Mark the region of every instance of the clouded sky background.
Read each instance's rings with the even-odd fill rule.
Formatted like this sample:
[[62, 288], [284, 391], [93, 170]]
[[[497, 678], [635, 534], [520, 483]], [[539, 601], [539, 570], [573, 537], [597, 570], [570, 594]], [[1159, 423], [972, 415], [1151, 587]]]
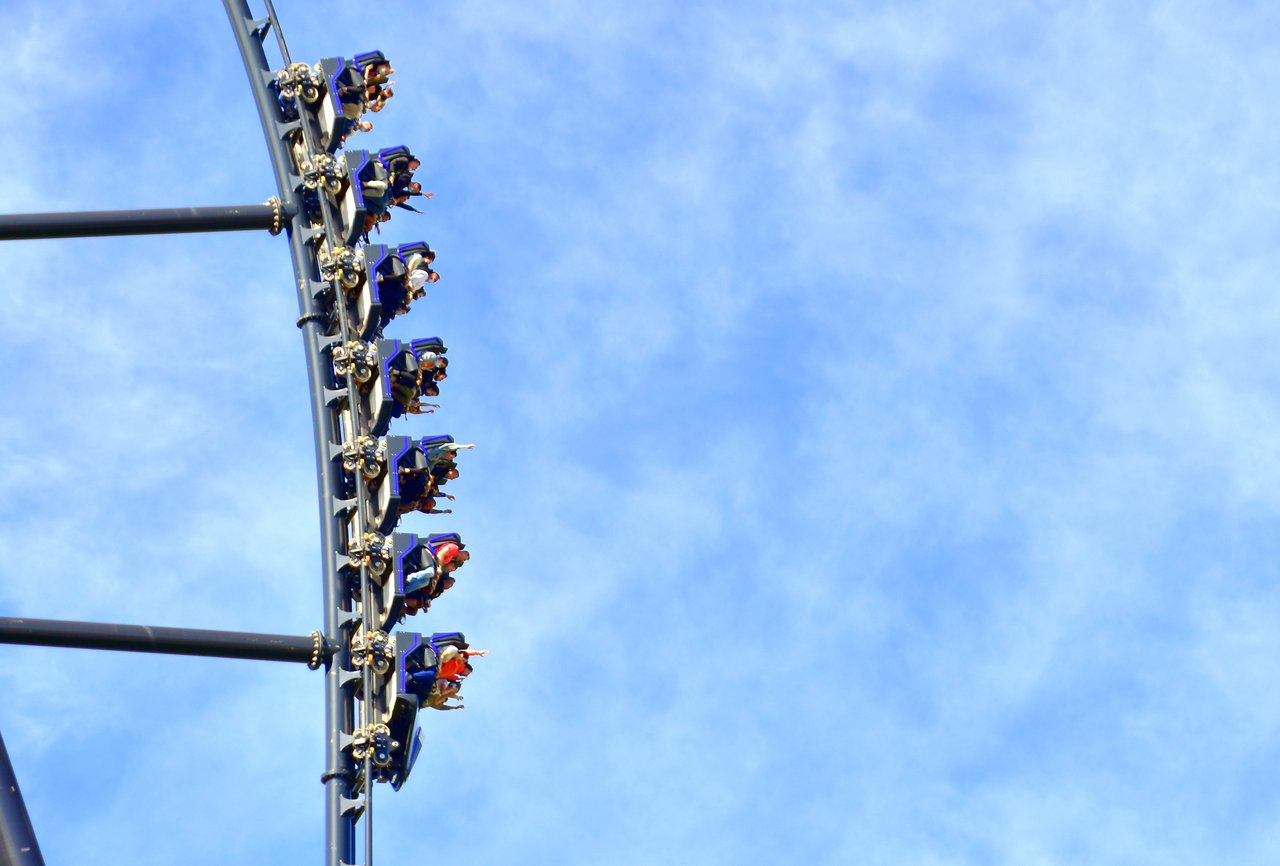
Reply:
[[[773, 3], [397, 0], [366, 5], [278, 2], [295, 59], [383, 49], [396, 64], [397, 95], [359, 145], [411, 145], [437, 198], [385, 227], [383, 240], [431, 242], [444, 280], [388, 336], [443, 336], [452, 360], [439, 411], [393, 430], [480, 443], [464, 458], [453, 517], [406, 517], [407, 531], [461, 531], [475, 557], [418, 630], [456, 630], [492, 652], [466, 686], [466, 711], [426, 718], [427, 747], [404, 791], [376, 798], [380, 857], [457, 864], [1274, 864], [1280, 857], [1280, 634], [1275, 627], [1280, 536], [1280, 331], [1278, 7], [1259, 3]], [[263, 234], [5, 243], [4, 415], [0, 420], [0, 610], [9, 615], [302, 633], [322, 624], [310, 417], [292, 277], [284, 240]], [[300, 666], [0, 646], [0, 724], [49, 863], [316, 863], [322, 858], [323, 681]], [[220, 3], [6, 1], [0, 8], [11, 104], [4, 212], [259, 203], [275, 191], [247, 81]]]

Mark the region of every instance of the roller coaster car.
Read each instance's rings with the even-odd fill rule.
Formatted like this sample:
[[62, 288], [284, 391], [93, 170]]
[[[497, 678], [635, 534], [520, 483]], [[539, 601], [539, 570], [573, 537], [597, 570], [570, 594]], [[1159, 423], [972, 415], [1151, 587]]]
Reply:
[[319, 66], [320, 75], [325, 83], [324, 90], [314, 107], [321, 133], [321, 146], [333, 154], [339, 149], [345, 136], [349, 134], [367, 107], [364, 78], [361, 69], [356, 63], [338, 57], [321, 59]]
[[402, 633], [397, 633], [397, 652], [398, 666], [396, 681], [398, 695], [416, 697], [420, 705], [429, 705], [437, 695], [437, 668], [440, 656], [448, 646], [452, 646], [461, 651], [470, 648], [462, 632], [435, 633], [427, 640], [423, 640], [421, 635], [409, 633], [410, 640], [401, 641]]
[[[413, 611], [406, 611], [406, 576], [419, 572], [424, 562], [428, 564], [433, 563], [433, 554], [425, 541], [420, 541], [416, 535], [409, 533], [395, 533], [385, 538], [385, 548], [388, 558], [375, 569], [371, 561], [369, 573], [374, 585], [374, 609], [371, 613], [370, 621], [377, 623], [377, 628], [387, 633], [408, 613], [415, 612], [418, 606], [415, 602]], [[358, 569], [353, 567], [350, 571], [353, 594], [359, 595]], [[354, 531], [354, 519], [348, 523], [349, 537]]]
[[400, 416], [416, 408], [420, 390], [420, 374], [418, 358], [410, 346], [397, 340], [378, 340], [376, 344], [378, 374], [368, 390], [362, 393], [364, 416], [372, 428], [368, 432], [381, 436], [386, 433], [392, 419]]
[[340, 235], [345, 246], [354, 246], [366, 233], [366, 217], [376, 217], [387, 210], [390, 193], [386, 168], [366, 151], [357, 150], [344, 152], [342, 159], [345, 164], [347, 181], [339, 192], [325, 191], [340, 218]]
[[388, 707], [383, 722], [388, 725], [392, 740], [398, 744], [392, 751], [392, 761], [384, 768], [379, 769], [379, 779], [390, 782], [393, 789], [398, 790], [404, 784], [421, 749], [421, 733], [417, 725], [418, 710], [424, 705], [442, 705], [435, 682], [435, 670], [440, 653], [450, 644], [464, 650], [467, 646], [462, 633], [439, 633], [426, 638], [416, 633], [398, 632], [393, 635], [395, 642], [396, 666], [385, 687], [383, 706]]
[[371, 530], [386, 534], [393, 529], [400, 515], [402, 503], [415, 501], [425, 495], [430, 474], [430, 468], [425, 454], [411, 438], [400, 436], [387, 436], [385, 440], [388, 459], [388, 470], [372, 489], [366, 520]]
[[[423, 592], [423, 577], [414, 577], [423, 573], [432, 571], [436, 565], [435, 553], [426, 540], [419, 539], [418, 535], [397, 533], [397, 537], [402, 536], [412, 542], [405, 547], [403, 553], [398, 553], [394, 565], [397, 572], [395, 578], [402, 586], [405, 598], [413, 602], [416, 609], [425, 599]], [[427, 575], [427, 590], [434, 588], [435, 579]]]
[[370, 339], [380, 335], [383, 318], [383, 306], [380, 296], [382, 292], [381, 283], [386, 280], [396, 281], [403, 282], [404, 266], [391, 248], [378, 244], [365, 244], [361, 250], [366, 278], [359, 287], [348, 295], [348, 307], [354, 330], [360, 339]]

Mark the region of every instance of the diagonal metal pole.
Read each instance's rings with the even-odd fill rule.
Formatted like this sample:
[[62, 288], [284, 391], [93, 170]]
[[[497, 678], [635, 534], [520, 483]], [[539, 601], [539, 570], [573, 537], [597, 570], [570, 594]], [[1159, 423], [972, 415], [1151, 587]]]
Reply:
[[0, 736], [0, 866], [44, 866], [44, 862], [2, 736]]
[[155, 653], [303, 663], [316, 667], [331, 653], [319, 633], [309, 636], [298, 636], [211, 630], [6, 617], [0, 617], [0, 644], [30, 645]]
[[257, 205], [26, 214], [0, 215], [0, 241], [37, 239], [254, 230], [267, 230], [278, 234], [289, 215], [278, 202]]

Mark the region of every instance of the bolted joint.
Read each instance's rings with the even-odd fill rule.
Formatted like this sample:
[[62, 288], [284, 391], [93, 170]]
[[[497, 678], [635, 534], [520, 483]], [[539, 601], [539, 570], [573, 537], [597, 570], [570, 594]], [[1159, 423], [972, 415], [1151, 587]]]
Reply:
[[388, 537], [376, 532], [366, 532], [362, 538], [350, 543], [348, 560], [352, 568], [357, 569], [362, 565], [367, 566], [374, 577], [379, 578], [386, 573], [391, 563], [392, 555], [392, 542]]
[[390, 728], [385, 724], [379, 723], [359, 728], [355, 732], [352, 743], [352, 757], [358, 761], [363, 761], [366, 757], [371, 758], [373, 764], [378, 767], [390, 766], [393, 750], [399, 747], [400, 743], [392, 738]]
[[354, 473], [358, 469], [364, 478], [371, 481], [381, 476], [386, 470], [386, 447], [385, 442], [364, 434], [352, 442], [344, 443], [342, 447], [343, 470]]
[[297, 62], [274, 74], [281, 95], [290, 99], [296, 99], [300, 96], [305, 103], [312, 104], [318, 102], [323, 92], [324, 81], [318, 70], [311, 67], [305, 63]]
[[303, 154], [299, 160], [299, 169], [306, 189], [321, 189], [336, 196], [344, 189], [347, 172], [345, 163], [338, 161], [330, 154], [323, 152]]
[[351, 637], [352, 664], [358, 667], [368, 666], [377, 674], [384, 675], [389, 671], [395, 656], [394, 645], [386, 633], [379, 630], [368, 631], [362, 628]]
[[339, 282], [345, 291], [349, 291], [358, 288], [364, 277], [364, 267], [363, 256], [359, 256], [354, 249], [344, 245], [332, 250], [326, 242], [321, 247], [317, 255], [317, 261], [322, 278], [331, 282]]
[[352, 340], [343, 344], [335, 345], [332, 350], [333, 369], [336, 377], [343, 378], [350, 374], [357, 383], [364, 384], [372, 379], [377, 368], [378, 358], [376, 346], [370, 342]]

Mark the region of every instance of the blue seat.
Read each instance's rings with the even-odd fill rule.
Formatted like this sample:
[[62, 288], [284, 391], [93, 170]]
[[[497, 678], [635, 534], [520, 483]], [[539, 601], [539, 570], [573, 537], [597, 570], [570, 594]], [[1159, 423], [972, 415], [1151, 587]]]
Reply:
[[416, 253], [427, 259], [434, 260], [435, 254], [427, 242], [418, 241], [399, 245], [397, 251], [401, 258], [407, 262], [410, 256]]
[[412, 171], [409, 167], [410, 162], [416, 159], [407, 146], [398, 145], [383, 149], [378, 152], [378, 158], [390, 174], [396, 174], [402, 172], [408, 172], [411, 177]]
[[367, 67], [389, 62], [381, 50], [373, 50], [371, 51], [354, 55], [353, 62], [363, 71]]
[[414, 354], [418, 358], [420, 367], [424, 369], [435, 366], [436, 362], [447, 354], [447, 349], [440, 337], [428, 337], [411, 341], [409, 345]]
[[449, 533], [434, 534], [427, 537], [427, 543], [434, 549], [439, 546], [446, 543], [453, 543], [458, 545], [461, 549], [465, 549], [465, 545], [463, 544], [459, 534], [454, 531]]

